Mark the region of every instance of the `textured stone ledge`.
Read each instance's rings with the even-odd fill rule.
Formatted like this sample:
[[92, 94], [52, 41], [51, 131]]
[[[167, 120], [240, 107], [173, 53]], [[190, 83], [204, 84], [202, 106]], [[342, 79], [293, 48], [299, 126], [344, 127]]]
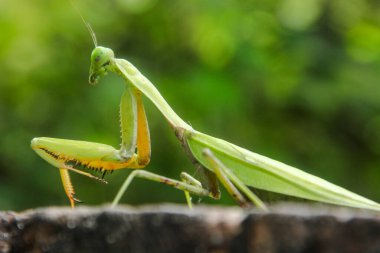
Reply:
[[113, 209], [106, 207], [81, 207], [74, 209], [54, 207], [24, 211], [20, 213], [10, 212], [0, 212], [0, 252], [162, 252], [255, 252], [266, 253], [277, 252], [281, 253], [292, 252], [328, 252], [371, 253], [380, 252], [380, 217], [379, 213], [351, 209], [285, 204], [272, 207], [273, 213], [261, 213], [254, 210], [246, 211], [240, 209], [211, 206], [198, 206], [192, 211], [183, 206], [167, 205], [134, 207], [124, 206]]

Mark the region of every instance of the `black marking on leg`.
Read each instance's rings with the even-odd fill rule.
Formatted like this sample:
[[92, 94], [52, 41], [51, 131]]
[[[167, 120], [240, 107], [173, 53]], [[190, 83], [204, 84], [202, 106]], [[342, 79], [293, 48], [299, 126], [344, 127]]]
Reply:
[[104, 178], [107, 173], [112, 173], [113, 171], [114, 170], [110, 170], [110, 171], [104, 168], [87, 165], [85, 161], [81, 161], [77, 159], [73, 158], [66, 159], [58, 154], [55, 153], [46, 149], [47, 148], [41, 148], [41, 150], [42, 150], [55, 159], [64, 161], [65, 165], [74, 168], [81, 170], [86, 169], [97, 172], [98, 173], [102, 173], [102, 175], [101, 179], [99, 178], [100, 181], [103, 181]]
[[59, 159], [59, 155], [55, 154], [54, 152], [50, 151], [45, 148], [41, 148], [41, 150], [42, 150], [48, 154], [49, 155], [58, 160]]

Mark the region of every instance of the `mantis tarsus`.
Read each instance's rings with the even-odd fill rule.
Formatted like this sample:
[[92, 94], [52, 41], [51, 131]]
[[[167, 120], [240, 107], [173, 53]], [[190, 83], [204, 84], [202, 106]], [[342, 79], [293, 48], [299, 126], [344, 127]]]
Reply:
[[63, 186], [73, 208], [75, 203], [74, 190], [69, 177], [69, 170], [103, 181], [104, 180], [84, 171], [83, 167], [92, 170], [100, 170], [106, 173], [114, 170], [126, 168], [137, 169], [143, 168], [149, 163], [150, 153], [150, 136], [141, 95], [146, 96], [158, 109], [168, 121], [182, 145], [206, 180], [201, 183], [186, 174], [182, 176], [182, 181], [175, 180], [142, 170], [133, 171], [122, 186], [114, 200], [113, 205], [117, 204], [134, 177], [140, 177], [167, 184], [191, 194], [219, 198], [218, 181], [222, 183], [227, 190], [240, 206], [247, 206], [250, 201], [263, 210], [267, 208], [247, 186], [297, 197], [333, 204], [367, 209], [380, 210], [379, 204], [303, 171], [261, 155], [249, 151], [221, 139], [215, 138], [197, 131], [179, 117], [160, 94], [154, 85], [127, 60], [115, 58], [112, 49], [96, 46], [91, 55], [91, 64], [89, 80], [90, 84], [96, 84], [99, 78], [109, 72], [115, 73], [123, 78], [126, 82], [126, 90], [122, 96], [120, 106], [122, 141], [120, 151], [104, 144], [41, 137], [32, 139], [32, 148], [44, 159], [60, 170]]

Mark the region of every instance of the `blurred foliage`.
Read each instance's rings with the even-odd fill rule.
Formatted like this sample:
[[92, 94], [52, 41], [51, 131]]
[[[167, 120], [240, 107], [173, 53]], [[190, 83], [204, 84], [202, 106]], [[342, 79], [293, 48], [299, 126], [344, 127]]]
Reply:
[[[297, 167], [380, 202], [380, 86], [380, 6], [378, 1], [347, 0], [284, 0], [280, 1], [198, 0], [193, 1], [153, 0], [115, 0], [111, 1], [77, 0], [75, 4], [95, 31], [100, 44], [114, 49], [117, 56], [131, 61], [157, 86], [174, 110], [197, 129]], [[29, 148], [32, 137], [45, 136], [100, 142], [119, 147], [118, 104], [124, 83], [114, 75], [106, 78], [94, 88], [87, 83], [90, 54], [93, 48], [90, 36], [70, 1], [12, 1], [0, 0], [0, 209], [20, 210], [45, 205], [70, 205], [61, 186], [58, 170], [46, 163]], [[145, 101], [150, 125], [152, 142], [152, 161], [147, 169], [168, 176], [178, 178], [180, 171], [195, 172], [165, 120], [149, 101]], [[78, 197], [91, 206], [111, 201], [129, 171], [117, 171], [108, 177], [109, 185], [104, 185], [79, 175], [71, 175]], [[137, 179], [123, 199], [123, 203], [184, 202], [183, 193], [162, 185]], [[201, 200], [214, 203], [233, 203], [225, 193], [221, 202]]]

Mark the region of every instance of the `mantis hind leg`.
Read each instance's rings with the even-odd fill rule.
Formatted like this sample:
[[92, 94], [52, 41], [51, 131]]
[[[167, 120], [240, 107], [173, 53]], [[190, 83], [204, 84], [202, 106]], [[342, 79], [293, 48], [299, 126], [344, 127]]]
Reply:
[[211, 168], [228, 192], [232, 197], [240, 206], [244, 207], [248, 207], [249, 205], [242, 193], [244, 193], [247, 198], [252, 202], [259, 208], [263, 210], [267, 210], [265, 205], [246, 185], [242, 182], [215, 156], [210, 149], [204, 149], [202, 154], [208, 161]]
[[149, 172], [144, 170], [135, 170], [129, 175], [118, 192], [114, 200], [113, 199], [112, 207], [115, 207], [117, 205], [134, 178], [137, 177], [157, 182], [162, 183], [168, 185], [185, 192], [200, 196], [208, 196], [212, 197], [212, 193], [208, 190], [202, 187], [201, 184], [194, 179], [190, 180], [185, 179], [184, 181], [180, 181]]

